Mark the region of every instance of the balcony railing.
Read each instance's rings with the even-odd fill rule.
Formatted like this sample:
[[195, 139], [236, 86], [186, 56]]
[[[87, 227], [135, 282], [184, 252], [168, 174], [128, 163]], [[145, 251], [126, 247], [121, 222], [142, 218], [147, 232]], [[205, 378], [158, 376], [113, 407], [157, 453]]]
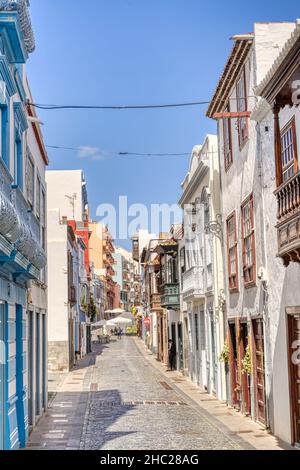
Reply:
[[31, 265], [38, 269], [44, 268], [46, 264], [46, 255], [40, 244], [40, 226], [38, 221], [32, 212], [23, 195], [19, 188], [14, 186], [12, 178], [5, 165], [0, 158], [0, 234], [16, 249], [26, 258]]
[[277, 216], [278, 222], [277, 226], [278, 234], [278, 255], [282, 258], [286, 266], [292, 261], [300, 263], [300, 172], [299, 172], [280, 186], [275, 192], [277, 200]]
[[183, 275], [183, 289], [182, 287], [183, 295], [183, 300], [187, 300], [190, 298], [199, 298], [204, 297], [204, 271], [203, 267], [195, 266], [186, 271]]
[[151, 294], [150, 300], [151, 304], [151, 309], [154, 310], [158, 310], [162, 308], [161, 303], [161, 299], [160, 294], [156, 293], [155, 294]]
[[179, 284], [175, 283], [169, 283], [162, 285], [160, 288], [161, 306], [164, 308], [178, 308], [180, 304], [179, 288]]
[[24, 38], [25, 46], [28, 53], [32, 53], [35, 48], [35, 42], [33, 30], [32, 28], [30, 16], [28, 8], [28, 4], [27, 0], [0, 0], [0, 7], [2, 11], [17, 11], [20, 24], [21, 28]]

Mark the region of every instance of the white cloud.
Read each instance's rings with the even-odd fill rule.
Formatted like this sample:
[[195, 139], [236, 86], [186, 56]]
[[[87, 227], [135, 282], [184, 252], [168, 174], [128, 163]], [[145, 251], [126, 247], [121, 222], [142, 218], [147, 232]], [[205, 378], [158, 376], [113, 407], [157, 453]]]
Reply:
[[96, 147], [86, 146], [80, 146], [78, 149], [78, 158], [83, 159], [88, 159], [92, 161], [100, 161], [104, 160], [109, 157], [108, 153]]

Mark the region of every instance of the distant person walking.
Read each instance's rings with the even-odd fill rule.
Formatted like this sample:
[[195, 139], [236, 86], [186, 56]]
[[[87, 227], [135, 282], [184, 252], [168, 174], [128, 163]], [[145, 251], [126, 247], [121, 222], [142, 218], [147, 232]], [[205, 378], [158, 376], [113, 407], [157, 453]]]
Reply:
[[119, 327], [118, 332], [118, 339], [121, 340], [123, 332], [121, 328], [122, 327]]
[[176, 369], [176, 347], [175, 343], [171, 338], [168, 343], [169, 346], [168, 355], [169, 369], [172, 371]]

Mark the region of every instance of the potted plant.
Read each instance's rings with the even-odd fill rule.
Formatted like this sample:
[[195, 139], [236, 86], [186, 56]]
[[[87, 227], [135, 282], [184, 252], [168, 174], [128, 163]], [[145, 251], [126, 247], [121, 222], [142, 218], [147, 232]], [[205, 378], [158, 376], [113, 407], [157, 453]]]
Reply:
[[252, 372], [252, 365], [251, 348], [249, 343], [246, 348], [244, 357], [241, 362], [242, 364], [242, 373], [250, 375]]
[[224, 345], [223, 349], [219, 357], [219, 362], [223, 362], [225, 365], [228, 364], [230, 356], [230, 349], [227, 341]]

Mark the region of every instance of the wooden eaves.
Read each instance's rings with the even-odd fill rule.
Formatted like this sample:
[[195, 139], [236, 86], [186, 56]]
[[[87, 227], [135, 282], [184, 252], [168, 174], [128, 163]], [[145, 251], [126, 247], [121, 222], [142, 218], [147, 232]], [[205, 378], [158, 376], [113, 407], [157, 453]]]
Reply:
[[247, 111], [243, 111], [245, 112], [222, 112], [216, 113], [213, 115], [213, 119], [224, 119], [243, 118], [248, 118], [251, 116], [251, 112]]

